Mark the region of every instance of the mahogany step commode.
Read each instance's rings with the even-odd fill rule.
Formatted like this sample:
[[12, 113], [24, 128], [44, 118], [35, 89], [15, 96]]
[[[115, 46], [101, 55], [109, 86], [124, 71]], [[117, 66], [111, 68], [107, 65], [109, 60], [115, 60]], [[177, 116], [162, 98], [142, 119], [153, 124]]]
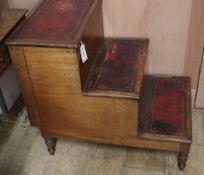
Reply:
[[24, 23], [13, 32], [7, 42], [10, 54], [18, 76], [25, 104], [27, 108], [31, 124], [40, 128], [42, 134], [48, 147], [50, 154], [54, 154], [56, 139], [61, 138], [81, 139], [82, 140], [140, 148], [157, 149], [177, 152], [179, 156], [178, 163], [181, 170], [185, 168], [187, 158], [192, 140], [190, 93], [190, 79], [186, 77], [165, 77], [148, 75], [144, 77], [144, 70], [148, 47], [149, 39], [127, 38], [104, 38], [103, 26], [102, 0], [44, 0], [38, 6], [34, 12], [26, 19]]

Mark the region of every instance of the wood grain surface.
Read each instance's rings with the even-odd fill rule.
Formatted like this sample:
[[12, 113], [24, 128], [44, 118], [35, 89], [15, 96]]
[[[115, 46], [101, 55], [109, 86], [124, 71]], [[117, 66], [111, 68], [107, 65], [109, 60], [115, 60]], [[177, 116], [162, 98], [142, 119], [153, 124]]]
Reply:
[[27, 64], [24, 56], [23, 49], [20, 47], [11, 47], [13, 46], [9, 47], [9, 52], [11, 56], [12, 61], [17, 74], [21, 89], [21, 90], [26, 107], [28, 111], [28, 115], [32, 125], [36, 126], [40, 126], [40, 120], [38, 110], [34, 93], [31, 80], [30, 81], [30, 76], [27, 68]]
[[[85, 97], [81, 95], [81, 91], [80, 80], [77, 63], [77, 55], [75, 51], [71, 49], [36, 48], [24, 47], [24, 52], [29, 70], [31, 80], [35, 94], [41, 120], [42, 124], [41, 129], [43, 136], [64, 137], [113, 144], [126, 145], [136, 147], [141, 147], [158, 149], [175, 151], [179, 151], [180, 148], [178, 143], [161, 141], [150, 141], [143, 139], [138, 139], [137, 135], [138, 131], [138, 105], [136, 100], [120, 99], [116, 98], [94, 97]], [[66, 73], [69, 69], [69, 74]]]
[[85, 27], [83, 31], [78, 33], [81, 41], [85, 44], [86, 52], [87, 50], [88, 60], [84, 63], [83, 64], [79, 52], [77, 53], [78, 55], [78, 60], [80, 69], [80, 73], [81, 85], [83, 87], [86, 80], [90, 71], [96, 56], [98, 49], [102, 43], [104, 39], [104, 31], [103, 22], [102, 5], [102, 1], [99, 1], [94, 11], [92, 17], [91, 15], [90, 19], [85, 26]]
[[46, 130], [54, 130], [65, 134], [72, 133], [90, 135], [95, 135], [99, 137], [113, 137], [124, 135], [137, 136], [137, 101], [106, 98], [85, 97], [81, 95], [81, 89], [79, 73], [77, 59], [77, 55], [75, 51], [70, 49], [29, 48], [25, 47], [23, 48], [30, 76], [38, 105], [43, 127]]

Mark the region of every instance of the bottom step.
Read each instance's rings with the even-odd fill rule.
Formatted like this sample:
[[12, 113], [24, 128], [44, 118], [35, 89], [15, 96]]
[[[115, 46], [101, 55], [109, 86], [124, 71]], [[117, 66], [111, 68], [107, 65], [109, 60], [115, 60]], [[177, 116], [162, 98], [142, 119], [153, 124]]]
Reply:
[[192, 132], [191, 109], [191, 92], [190, 77], [164, 77], [160, 76], [146, 75], [144, 79], [143, 86], [143, 90], [140, 105], [139, 134], [140, 138], [157, 140], [166, 141], [172, 141], [184, 143], [192, 143]]

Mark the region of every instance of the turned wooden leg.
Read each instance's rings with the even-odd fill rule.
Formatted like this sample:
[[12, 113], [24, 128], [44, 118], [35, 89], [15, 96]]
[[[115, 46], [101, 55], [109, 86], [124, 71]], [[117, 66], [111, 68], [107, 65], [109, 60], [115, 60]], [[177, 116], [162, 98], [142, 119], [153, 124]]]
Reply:
[[51, 154], [49, 155], [54, 155], [55, 151], [55, 148], [57, 139], [49, 137], [44, 137], [44, 139], [48, 149], [48, 152]]
[[187, 160], [188, 159], [188, 155], [190, 150], [190, 145], [186, 144], [188, 145], [185, 145], [181, 146], [181, 150], [178, 155], [178, 166], [180, 171], [183, 171], [185, 169]]
[[180, 171], [183, 171], [185, 169], [187, 160], [188, 158], [188, 154], [179, 153], [178, 156], [178, 166]]

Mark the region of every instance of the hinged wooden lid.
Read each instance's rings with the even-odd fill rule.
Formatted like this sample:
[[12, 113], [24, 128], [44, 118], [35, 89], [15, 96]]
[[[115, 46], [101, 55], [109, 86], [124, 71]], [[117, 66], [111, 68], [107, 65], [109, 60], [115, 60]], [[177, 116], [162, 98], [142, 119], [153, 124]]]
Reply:
[[28, 45], [47, 46], [66, 47], [68, 46], [73, 47], [77, 46], [78, 43], [83, 31], [83, 29], [92, 13], [93, 13], [97, 4], [100, 0], [44, 0], [35, 11], [32, 15], [30, 15], [24, 24], [17, 30], [13, 36], [9, 39], [8, 44], [13, 45]]
[[8, 35], [15, 26], [24, 16], [27, 11], [28, 10], [16, 9], [3, 9], [0, 17], [0, 42], [8, 36]]

